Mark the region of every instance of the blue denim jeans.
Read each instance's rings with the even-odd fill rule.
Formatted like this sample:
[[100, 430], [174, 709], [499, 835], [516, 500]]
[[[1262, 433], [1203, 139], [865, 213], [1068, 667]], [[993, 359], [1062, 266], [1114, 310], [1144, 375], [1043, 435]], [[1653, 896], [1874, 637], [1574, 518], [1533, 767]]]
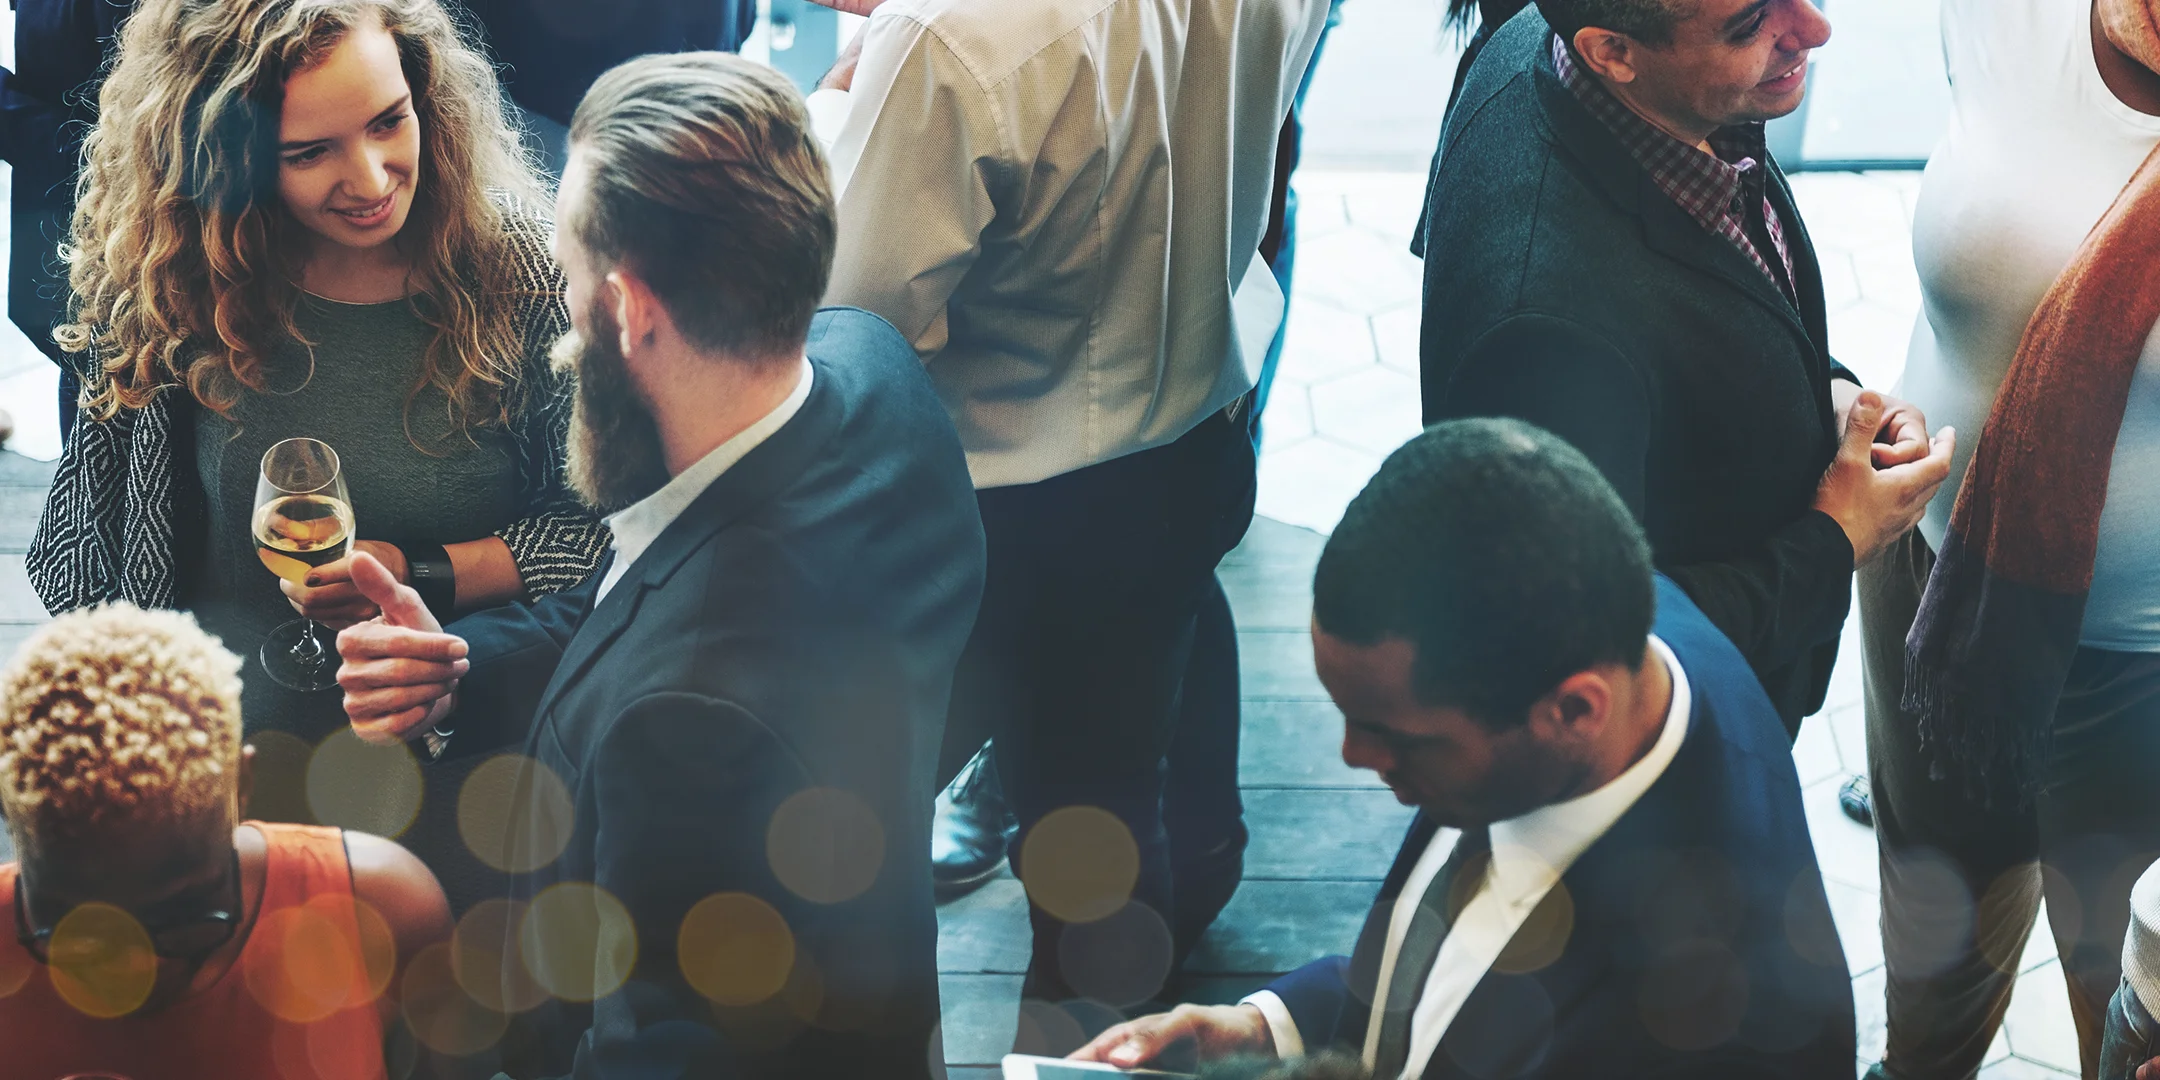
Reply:
[[2160, 1055], [2160, 1027], [2126, 979], [2118, 989], [2108, 1007], [2098, 1073], [2100, 1080], [2131, 1080], [2139, 1066]]

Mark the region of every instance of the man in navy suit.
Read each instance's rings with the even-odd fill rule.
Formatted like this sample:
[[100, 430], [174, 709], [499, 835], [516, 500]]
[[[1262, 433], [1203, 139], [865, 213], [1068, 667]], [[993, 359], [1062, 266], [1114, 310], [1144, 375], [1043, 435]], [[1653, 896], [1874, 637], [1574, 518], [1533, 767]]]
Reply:
[[576, 591], [465, 618], [442, 633], [412, 591], [363, 564], [354, 577], [386, 615], [340, 637], [348, 713], [364, 738], [423, 738], [436, 754], [514, 748], [506, 829], [482, 829], [493, 807], [468, 784], [460, 820], [477, 853], [516, 875], [511, 897], [528, 905], [503, 945], [508, 999], [529, 1010], [505, 1041], [500, 1066], [512, 1077], [927, 1077], [942, 1062], [928, 843], [933, 777], [955, 665], [972, 628], [984, 577], [984, 540], [959, 440], [908, 343], [886, 322], [858, 310], [820, 310], [836, 231], [827, 170], [796, 90], [771, 69], [719, 53], [642, 57], [601, 77], [574, 118], [556, 239], [576, 331], [562, 355], [580, 374], [569, 471], [588, 502], [612, 512], [613, 559]]
[[1235, 1006], [1191, 1007], [1113, 1027], [1077, 1055], [1129, 1067], [1196, 1045], [1202, 1057], [1337, 1050], [1361, 1054], [1377, 1078], [1846, 1077], [1855, 1066], [1855, 1022], [1848, 975], [1811, 846], [1783, 725], [1745, 660], [1671, 581], [1653, 576], [1648, 545], [1626, 506], [1583, 454], [1543, 430], [1512, 420], [1462, 420], [1435, 426], [1393, 454], [1348, 511], [1323, 552], [1313, 585], [1316, 669], [1346, 717], [1345, 761], [1377, 772], [1418, 815], [1351, 956], [1317, 960]]

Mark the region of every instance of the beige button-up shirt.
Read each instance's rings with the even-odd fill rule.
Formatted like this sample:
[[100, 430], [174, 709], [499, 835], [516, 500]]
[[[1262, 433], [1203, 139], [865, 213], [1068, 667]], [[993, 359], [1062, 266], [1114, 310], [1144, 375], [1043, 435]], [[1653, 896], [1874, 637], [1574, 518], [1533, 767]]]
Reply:
[[957, 426], [978, 488], [1030, 483], [1173, 441], [1247, 391], [1266, 342], [1240, 345], [1232, 299], [1253, 266], [1270, 199], [1276, 138], [1325, 21], [1327, 0], [888, 0], [870, 19], [851, 95], [821, 90], [812, 103], [831, 156], [840, 202], [840, 235], [828, 302], [859, 306], [887, 318], [914, 344]]

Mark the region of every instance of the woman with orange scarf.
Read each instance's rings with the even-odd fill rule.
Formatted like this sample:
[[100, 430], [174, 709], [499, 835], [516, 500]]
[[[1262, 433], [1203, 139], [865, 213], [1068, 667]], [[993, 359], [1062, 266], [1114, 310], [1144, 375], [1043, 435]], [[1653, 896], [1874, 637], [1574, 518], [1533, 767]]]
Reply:
[[1956, 107], [1950, 134], [1928, 167], [1913, 234], [1927, 307], [1907, 369], [1904, 395], [1939, 421], [1982, 433], [1917, 533], [1860, 577], [1869, 674], [1869, 752], [1881, 853], [1889, 1028], [1886, 1058], [1875, 1075], [1897, 1078], [1972, 1076], [1998, 1029], [2043, 894], [2068, 989], [2086, 1076], [2095, 1075], [2106, 1006], [2119, 981], [2131, 881], [2160, 851], [2160, 804], [2148, 790], [2160, 766], [2160, 403], [2160, 26], [2160, 0], [1947, 0], [1942, 21]]

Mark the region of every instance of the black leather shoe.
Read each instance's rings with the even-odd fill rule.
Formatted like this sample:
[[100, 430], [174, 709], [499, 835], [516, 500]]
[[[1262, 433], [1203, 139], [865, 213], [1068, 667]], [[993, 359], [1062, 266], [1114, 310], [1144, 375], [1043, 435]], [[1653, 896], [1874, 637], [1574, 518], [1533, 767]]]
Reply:
[[1847, 818], [1865, 827], [1873, 828], [1874, 822], [1870, 781], [1865, 775], [1852, 777], [1838, 792], [1838, 800], [1841, 811]]
[[937, 900], [942, 903], [968, 894], [995, 877], [1006, 862], [1008, 846], [1017, 831], [1017, 822], [1002, 793], [988, 742], [936, 799], [932, 835], [933, 881]]

